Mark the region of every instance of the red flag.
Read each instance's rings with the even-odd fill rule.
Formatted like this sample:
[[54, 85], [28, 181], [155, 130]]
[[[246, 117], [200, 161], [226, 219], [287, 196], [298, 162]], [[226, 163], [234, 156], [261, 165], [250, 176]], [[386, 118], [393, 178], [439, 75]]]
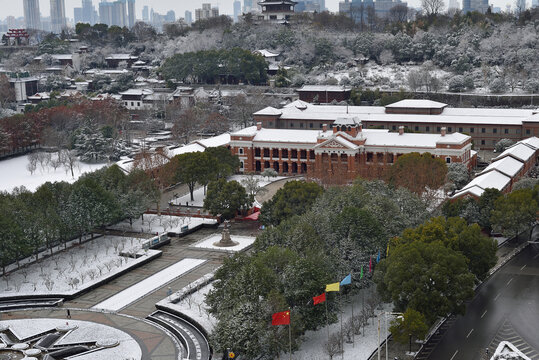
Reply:
[[290, 323], [290, 312], [289, 310], [281, 312], [275, 313], [272, 316], [272, 325], [289, 325]]
[[370, 257], [369, 268], [369, 274], [372, 270], [372, 256]]
[[326, 294], [324, 291], [324, 293], [318, 296], [313, 297], [314, 306], [315, 305], [322, 303], [326, 301]]

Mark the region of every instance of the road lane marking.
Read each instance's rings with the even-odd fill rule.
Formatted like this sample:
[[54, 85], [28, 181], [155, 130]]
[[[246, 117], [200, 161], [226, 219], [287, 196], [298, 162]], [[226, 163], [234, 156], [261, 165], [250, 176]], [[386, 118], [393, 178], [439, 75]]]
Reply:
[[452, 357], [451, 356], [450, 360], [453, 360], [456, 355], [457, 355], [458, 351], [459, 350], [456, 350]]
[[521, 271], [528, 265], [526, 264], [524, 265], [520, 268]]
[[470, 338], [469, 337], [474, 330], [475, 329], [471, 329], [466, 338]]
[[507, 285], [509, 285], [513, 279], [512, 277], [506, 284]]
[[483, 314], [482, 313], [481, 318], [483, 318], [487, 312], [487, 310], [485, 310]]
[[494, 298], [495, 302], [501, 294], [502, 293], [498, 293], [496, 297]]

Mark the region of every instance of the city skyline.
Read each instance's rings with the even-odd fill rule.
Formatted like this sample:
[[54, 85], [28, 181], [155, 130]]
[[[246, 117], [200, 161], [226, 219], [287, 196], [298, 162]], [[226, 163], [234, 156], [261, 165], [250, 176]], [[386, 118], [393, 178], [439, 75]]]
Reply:
[[[233, 15], [233, 6], [234, 0], [221, 0], [217, 1], [199, 0], [192, 0], [187, 4], [173, 0], [136, 0], [136, 20], [142, 20], [142, 10], [145, 5], [156, 12], [164, 14], [171, 10], [183, 17], [186, 9], [194, 14], [194, 9], [202, 7], [202, 3], [210, 3], [214, 6], [218, 6], [221, 14]], [[23, 1], [17, 1], [4, 4], [2, 20], [9, 16], [20, 17], [24, 17]], [[65, 14], [68, 19], [72, 19], [74, 14], [74, 7], [81, 7], [82, 0], [65, 0]], [[39, 0], [39, 5], [41, 16], [46, 17], [50, 16], [50, 0]], [[326, 6], [330, 12], [337, 12], [339, 0], [326, 0]], [[489, 4], [505, 9], [507, 4], [514, 5], [513, 2], [507, 2], [507, 0], [490, 0]], [[408, 5], [412, 7], [420, 7], [421, 0], [409, 0]], [[100, 0], [93, 0], [93, 5], [98, 8]], [[527, 7], [531, 7], [532, 1], [526, 1]], [[459, 0], [459, 4], [462, 8], [462, 1]], [[243, 6], [243, 0], [241, 0]]]

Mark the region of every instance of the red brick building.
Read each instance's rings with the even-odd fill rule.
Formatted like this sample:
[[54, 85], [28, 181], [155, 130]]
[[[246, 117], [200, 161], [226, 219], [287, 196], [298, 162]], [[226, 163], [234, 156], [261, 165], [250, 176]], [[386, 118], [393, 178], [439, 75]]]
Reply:
[[531, 168], [537, 164], [539, 153], [539, 138], [532, 137], [527, 139], [520, 141], [507, 149], [497, 157], [493, 159], [491, 164], [480, 173], [470, 182], [452, 196], [452, 199], [470, 197], [479, 198], [487, 188], [493, 188], [506, 193], [512, 191], [513, 185], [525, 175], [526, 175]]
[[385, 107], [374, 106], [315, 105], [299, 100], [291, 103], [280, 109], [269, 107], [254, 113], [255, 122], [262, 122], [263, 128], [294, 129], [321, 129], [324, 123], [331, 127], [336, 118], [358, 118], [365, 129], [387, 129], [391, 131], [397, 131], [401, 125], [409, 131], [422, 133], [439, 134], [444, 126], [448, 133], [460, 132], [470, 135], [474, 143], [476, 149], [493, 149], [495, 144], [502, 138], [508, 138], [515, 142], [531, 136], [539, 136], [539, 110], [531, 109], [498, 109], [476, 108], [450, 108], [445, 104], [428, 100], [403, 100]]
[[359, 176], [366, 178], [380, 178], [387, 167], [395, 162], [399, 156], [412, 152], [429, 153], [448, 162], [461, 162], [472, 168], [475, 160], [475, 153], [471, 149], [471, 137], [460, 133], [447, 134], [443, 128], [440, 134], [427, 134], [405, 133], [403, 127], [393, 133], [386, 130], [363, 129], [361, 122], [356, 118], [339, 118], [334, 123], [332, 129], [328, 129], [327, 125], [323, 125], [321, 130], [306, 130], [272, 129], [263, 128], [261, 123], [231, 134], [230, 147], [233, 154], [239, 157], [241, 164], [240, 172], [259, 172], [270, 167], [282, 175], [304, 174], [309, 177], [317, 178], [327, 183], [346, 183]]

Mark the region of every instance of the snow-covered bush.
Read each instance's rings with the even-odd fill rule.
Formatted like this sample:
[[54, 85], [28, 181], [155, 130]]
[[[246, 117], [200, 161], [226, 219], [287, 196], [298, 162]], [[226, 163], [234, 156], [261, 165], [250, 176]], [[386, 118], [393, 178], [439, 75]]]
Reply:
[[508, 147], [514, 144], [514, 143], [515, 142], [510, 139], [504, 138], [500, 140], [495, 144], [495, 151], [499, 153], [503, 152]]
[[502, 78], [495, 78], [491, 83], [489, 87], [491, 92], [496, 94], [501, 93], [503, 93], [507, 91], [507, 85], [504, 79]]

